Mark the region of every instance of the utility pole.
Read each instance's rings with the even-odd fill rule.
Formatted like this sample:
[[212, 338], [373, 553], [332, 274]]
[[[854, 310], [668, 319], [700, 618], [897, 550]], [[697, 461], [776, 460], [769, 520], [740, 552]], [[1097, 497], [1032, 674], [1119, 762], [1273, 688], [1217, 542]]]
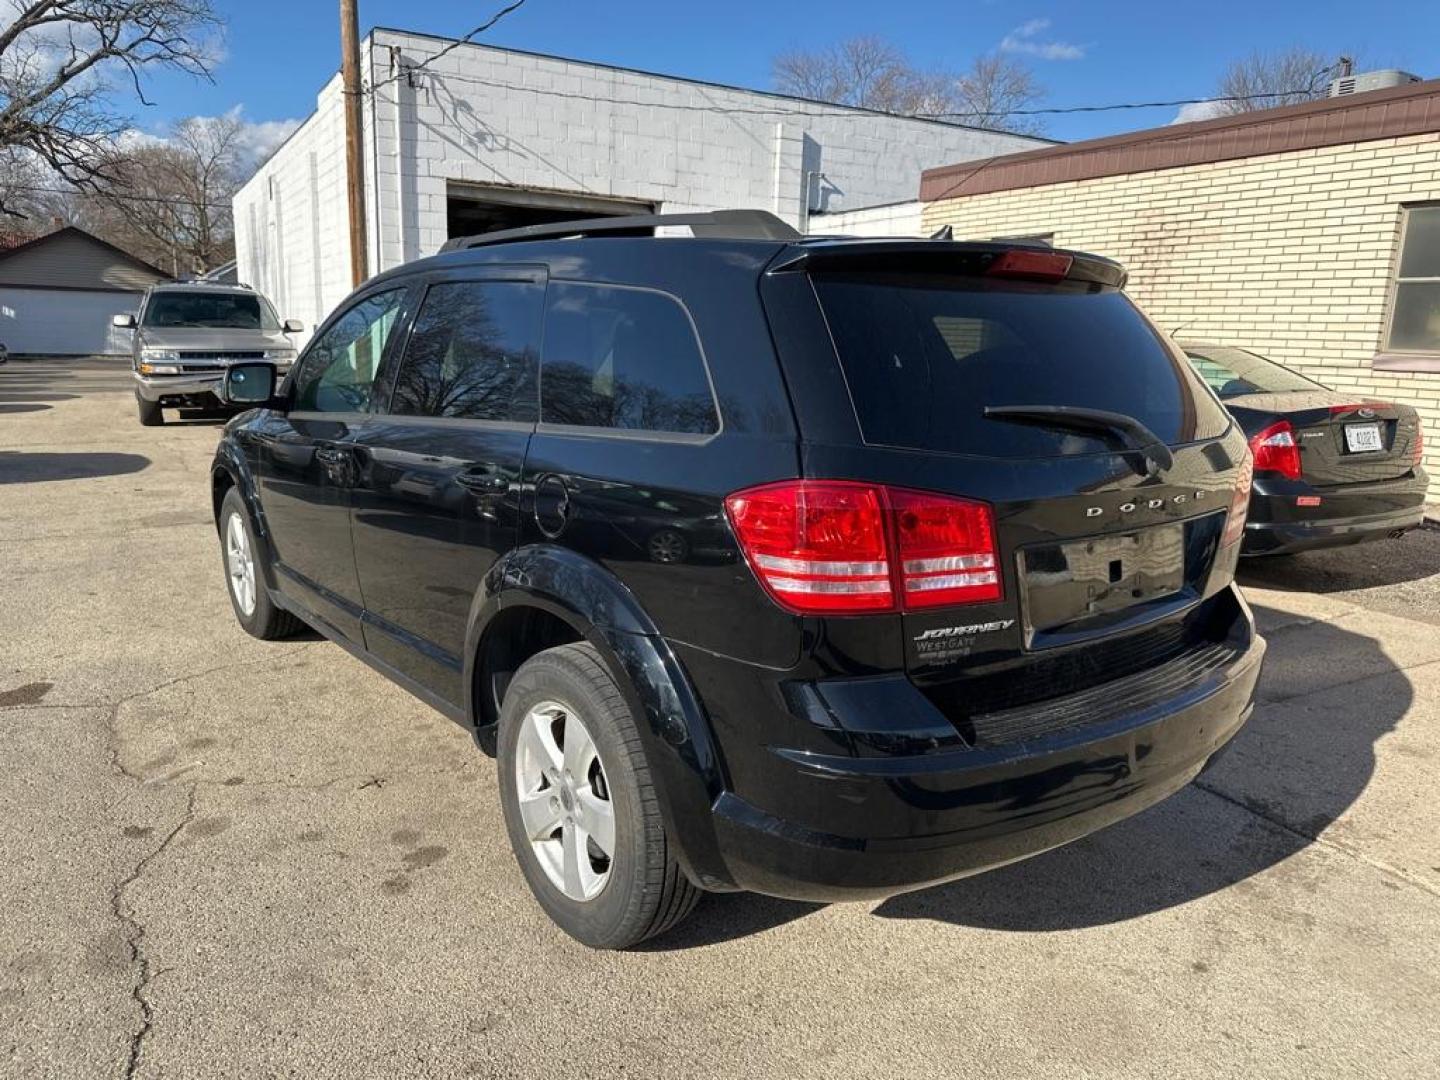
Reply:
[[347, 181], [351, 258], [353, 285], [358, 286], [368, 278], [367, 261], [367, 239], [363, 153], [359, 34], [357, 0], [340, 0], [343, 97], [344, 95], [347, 159]]

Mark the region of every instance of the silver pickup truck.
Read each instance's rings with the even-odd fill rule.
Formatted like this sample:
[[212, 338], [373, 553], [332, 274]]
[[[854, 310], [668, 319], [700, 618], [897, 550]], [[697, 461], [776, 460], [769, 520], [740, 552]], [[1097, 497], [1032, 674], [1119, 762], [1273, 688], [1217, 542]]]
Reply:
[[222, 407], [218, 391], [226, 369], [233, 363], [264, 360], [276, 364], [278, 376], [284, 377], [297, 352], [289, 336], [303, 332], [304, 326], [296, 320], [279, 321], [268, 299], [247, 286], [197, 282], [159, 285], [147, 290], [138, 313], [117, 315], [113, 320], [115, 327], [133, 331], [132, 362], [139, 419], [144, 427], [164, 424], [163, 408], [209, 410]]

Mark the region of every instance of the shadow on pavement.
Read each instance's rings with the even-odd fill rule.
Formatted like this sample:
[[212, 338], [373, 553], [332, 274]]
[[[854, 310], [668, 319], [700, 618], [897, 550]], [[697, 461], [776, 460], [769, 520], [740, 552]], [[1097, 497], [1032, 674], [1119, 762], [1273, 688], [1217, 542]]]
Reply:
[[[1306, 847], [1353, 804], [1371, 780], [1375, 766], [1375, 743], [1394, 728], [1413, 703], [1414, 688], [1374, 640], [1329, 623], [1287, 627], [1272, 635], [1255, 715], [1212, 769], [1195, 782], [1207, 795], [1187, 790], [1149, 810], [1067, 847], [985, 874], [884, 901], [875, 913], [889, 918], [929, 918], [971, 926], [1016, 931], [1051, 931], [1114, 923], [1171, 908], [1219, 891], [1271, 868]], [[1305, 706], [1282, 707], [1306, 692], [1320, 675], [1333, 687], [1336, 673], [1353, 673], [1355, 680], [1333, 695], [1307, 699]], [[1246, 808], [1253, 813], [1216, 812], [1215, 798]], [[1257, 614], [1280, 615], [1257, 607]]]
[[33, 453], [14, 451], [0, 451], [0, 485], [94, 478], [135, 473], [147, 468], [152, 462], [149, 458], [137, 454], [98, 452], [94, 453]]
[[1440, 573], [1440, 527], [1423, 526], [1396, 540], [1385, 539], [1351, 546], [1306, 552], [1290, 556], [1250, 558], [1242, 561], [1238, 575], [1242, 587], [1313, 593], [1333, 593], [1388, 586], [1416, 580]]
[[[1116, 923], [1179, 906], [1227, 888], [1275, 866], [1306, 847], [1354, 803], [1373, 777], [1376, 741], [1392, 730], [1412, 705], [1414, 689], [1374, 640], [1329, 623], [1288, 626], [1272, 635], [1255, 715], [1226, 751], [1192, 787], [1128, 820], [1054, 851], [970, 878], [884, 900], [873, 913], [884, 918], [933, 920], [987, 929], [1028, 932], [1065, 930]], [[651, 947], [657, 950], [692, 948], [753, 934], [806, 916], [821, 906], [740, 894], [707, 897], [691, 919]], [[1323, 676], [1324, 685], [1345, 687], [1332, 695], [1308, 695]], [[1280, 616], [1279, 612], [1257, 608], [1257, 615]]]
[[712, 945], [753, 935], [796, 920], [819, 910], [826, 905], [778, 899], [754, 894], [729, 893], [704, 896], [693, 915], [673, 930], [652, 941], [641, 944], [635, 951], [648, 952], [668, 952]]
[[75, 394], [47, 390], [11, 389], [7, 387], [0, 386], [0, 402], [43, 402], [78, 399], [79, 395]]
[[48, 410], [53, 407], [49, 404], [34, 402], [25, 403], [0, 403], [0, 415], [14, 414], [35, 412]]

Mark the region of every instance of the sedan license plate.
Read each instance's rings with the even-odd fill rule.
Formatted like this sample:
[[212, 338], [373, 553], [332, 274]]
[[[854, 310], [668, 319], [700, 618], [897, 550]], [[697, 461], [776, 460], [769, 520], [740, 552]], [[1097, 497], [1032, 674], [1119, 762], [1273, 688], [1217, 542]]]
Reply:
[[1345, 427], [1346, 442], [1348, 450], [1353, 453], [1378, 451], [1383, 449], [1379, 424], [1352, 424]]

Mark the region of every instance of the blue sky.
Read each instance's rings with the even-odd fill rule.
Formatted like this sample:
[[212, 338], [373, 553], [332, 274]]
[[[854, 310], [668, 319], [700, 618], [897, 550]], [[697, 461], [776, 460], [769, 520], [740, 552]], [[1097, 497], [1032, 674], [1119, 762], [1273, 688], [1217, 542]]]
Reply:
[[[965, 66], [978, 54], [994, 51], [1005, 43], [1031, 65], [1048, 94], [1045, 105], [1064, 106], [1203, 96], [1211, 90], [1226, 63], [1255, 49], [1276, 50], [1299, 44], [1327, 53], [1355, 50], [1373, 66], [1401, 66], [1426, 77], [1440, 76], [1440, 4], [1430, 0], [1209, 0], [1204, 4], [1095, 0], [1085, 3], [1007, 2], [1003, 0], [900, 0], [893, 2], [734, 0], [532, 0], [485, 36], [490, 43], [758, 88], [770, 86], [770, 58], [779, 51], [831, 43], [855, 34], [876, 33], [891, 39], [923, 66]], [[252, 123], [301, 119], [311, 111], [317, 90], [338, 66], [338, 23], [335, 0], [216, 0], [229, 19], [224, 59], [211, 86], [167, 76], [151, 81], [156, 108], [137, 110], [138, 125], [149, 130], [179, 116], [219, 114], [239, 106]], [[459, 37], [503, 5], [499, 0], [360, 0], [362, 32], [379, 25]], [[1164, 124], [1175, 118], [1176, 109], [1159, 109], [1049, 117], [1047, 135], [1074, 140]]]

